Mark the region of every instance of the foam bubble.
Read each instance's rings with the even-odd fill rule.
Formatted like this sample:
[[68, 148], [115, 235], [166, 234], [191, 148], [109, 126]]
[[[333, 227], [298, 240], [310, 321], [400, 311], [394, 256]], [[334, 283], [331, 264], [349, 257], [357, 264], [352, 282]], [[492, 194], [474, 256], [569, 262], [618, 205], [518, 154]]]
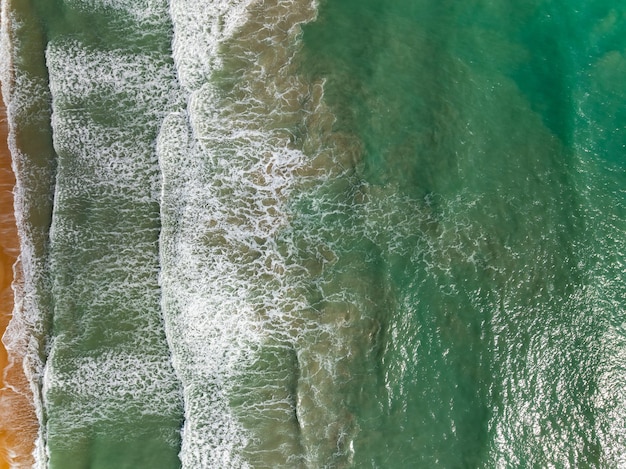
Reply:
[[218, 54], [218, 49], [221, 43], [232, 35], [234, 31], [246, 18], [245, 12], [252, 0], [222, 1], [172, 0], [170, 4], [170, 14], [174, 27], [173, 54], [180, 84], [186, 90], [196, 90], [210, 78], [212, 72], [220, 66], [221, 60]]
[[[62, 188], [64, 192], [84, 191], [85, 177], [94, 186], [116, 188], [123, 187], [137, 198], [157, 198], [157, 193], [145, 190], [145, 185], [136, 184], [138, 179], [149, 178], [152, 185], [157, 184], [156, 160], [152, 142], [155, 123], [160, 121], [168, 108], [178, 99], [171, 65], [158, 54], [128, 55], [121, 51], [102, 51], [87, 49], [74, 39], [52, 43], [47, 50], [47, 60], [51, 78], [51, 91], [54, 98], [55, 111], [52, 118], [52, 124], [55, 131], [55, 145], [59, 153], [73, 156], [72, 165], [81, 165], [85, 170], [72, 185], [64, 184]], [[107, 117], [103, 112], [112, 113]]]
[[[40, 397], [39, 379], [43, 365], [42, 358], [44, 354], [43, 345], [48, 314], [43, 286], [45, 282], [43, 253], [46, 237], [46, 212], [49, 207], [47, 200], [50, 188], [51, 164], [46, 158], [51, 153], [44, 143], [40, 147], [38, 142], [45, 141], [48, 118], [47, 105], [49, 98], [45, 78], [38, 74], [38, 56], [34, 53], [15, 61], [23, 50], [33, 46], [28, 35], [28, 9], [16, 10], [6, 1], [2, 1], [0, 29], [0, 77], [3, 99], [6, 104], [9, 132], [8, 141], [16, 182], [14, 188], [14, 199], [15, 215], [20, 243], [20, 252], [17, 263], [14, 267], [14, 306], [11, 319], [2, 339], [9, 356], [9, 370], [5, 376], [8, 380], [7, 385], [32, 405], [38, 421], [43, 422], [43, 407]], [[44, 436], [40, 425], [34, 452], [36, 468], [45, 467]], [[25, 376], [28, 381], [26, 386], [19, 380], [20, 376]], [[11, 369], [19, 367], [23, 370], [15, 374]], [[24, 435], [27, 439], [30, 431], [24, 430]], [[19, 381], [12, 381], [15, 376]]]
[[[415, 227], [436, 224], [432, 214], [415, 201], [397, 196], [390, 187], [384, 197], [369, 197], [371, 189], [354, 174], [361, 147], [351, 136], [331, 132], [334, 118], [323, 102], [323, 83], [309, 83], [296, 73], [294, 61], [300, 24], [315, 17], [314, 4], [259, 2], [249, 6], [248, 18], [229, 39], [217, 44], [197, 44], [204, 50], [223, 51], [223, 56], [211, 59], [211, 67], [175, 59], [177, 65], [199, 80], [188, 86], [187, 109], [167, 117], [160, 132], [158, 152], [163, 176], [161, 244], [163, 307], [175, 365], [185, 388], [186, 418], [182, 456], [184, 467], [214, 466], [309, 467], [351, 463], [358, 423], [346, 404], [353, 370], [369, 368], [379, 327], [375, 311], [380, 280], [371, 266], [378, 261], [354, 251], [363, 239], [370, 239], [390, 255], [415, 256], [425, 247]], [[393, 233], [382, 233], [379, 226], [395, 226]]]
[[[46, 427], [49, 458], [60, 465], [68, 451], [82, 458], [81, 441], [90, 437], [96, 445], [101, 441], [116, 441], [122, 449], [125, 441], [155, 442], [161, 451], [175, 452], [178, 445], [182, 394], [170, 361], [159, 308], [158, 269], [158, 214], [159, 180], [155, 140], [160, 121], [178, 101], [173, 65], [155, 46], [146, 43], [128, 51], [124, 45], [103, 49], [69, 33], [50, 42], [46, 50], [53, 113], [51, 121], [58, 160], [54, 210], [50, 232], [50, 263], [51, 290], [54, 297], [54, 328], [45, 369], [43, 392], [47, 418]], [[90, 2], [82, 2], [84, 8], [97, 8]]]
[[[319, 420], [310, 413], [297, 415], [300, 363], [308, 369], [311, 338], [322, 329], [307, 297], [311, 266], [301, 263], [299, 249], [288, 231], [292, 215], [289, 205], [295, 192], [336, 171], [334, 155], [316, 155], [325, 142], [320, 136], [332, 121], [322, 103], [321, 83], [311, 84], [296, 75], [291, 62], [297, 48], [298, 25], [315, 17], [314, 5], [304, 2], [283, 3], [261, 2], [250, 5], [246, 22], [240, 22], [241, 4], [228, 12], [203, 5], [192, 14], [182, 11], [183, 2], [172, 2], [175, 30], [175, 61], [183, 88], [189, 93], [187, 109], [167, 117], [160, 132], [158, 149], [163, 179], [161, 207], [162, 224], [161, 245], [163, 308], [174, 362], [185, 389], [185, 426], [181, 457], [184, 467], [246, 467], [250, 465], [315, 465], [324, 458], [311, 446], [320, 428], [340, 415], [339, 431], [322, 445], [336, 453], [339, 435], [350, 426], [340, 412], [330, 415], [338, 405], [326, 406]], [[309, 375], [311, 386], [299, 386], [304, 395], [321, 394], [324, 401], [332, 400], [332, 383], [337, 373], [334, 358], [322, 359], [320, 350], [314, 354], [328, 373]], [[197, 30], [203, 24], [216, 25], [221, 17], [229, 19], [224, 29]], [[302, 448], [301, 430], [311, 435], [307, 448]], [[330, 333], [323, 343], [331, 347], [336, 336]], [[297, 129], [309, 125], [311, 140]], [[305, 143], [315, 158], [302, 153]]]
[[131, 17], [136, 23], [143, 24], [158, 24], [163, 23], [163, 19], [167, 14], [167, 8], [166, 3], [160, 0], [136, 0], [132, 2], [128, 2], [123, 0], [66, 0], [66, 4], [74, 9], [91, 12], [103, 12], [107, 10], [122, 12]]

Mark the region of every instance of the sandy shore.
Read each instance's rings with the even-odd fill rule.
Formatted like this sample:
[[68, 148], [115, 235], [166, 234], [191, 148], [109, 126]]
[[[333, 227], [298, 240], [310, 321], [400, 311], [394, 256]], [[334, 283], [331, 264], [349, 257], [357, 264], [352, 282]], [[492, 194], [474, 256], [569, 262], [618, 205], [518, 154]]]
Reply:
[[[20, 362], [10, 367], [4, 344], [0, 344], [0, 411], [0, 469], [31, 467], [33, 463], [32, 456], [38, 425], [31, 402], [28, 398], [28, 386]], [[12, 192], [15, 180], [11, 167], [11, 158], [7, 146], [7, 127], [5, 110], [0, 98], [0, 335], [4, 334], [13, 310], [13, 293], [11, 287], [13, 280], [13, 266], [19, 253], [19, 243], [15, 223]], [[18, 390], [25, 390], [25, 395], [17, 392], [7, 386], [8, 382]]]

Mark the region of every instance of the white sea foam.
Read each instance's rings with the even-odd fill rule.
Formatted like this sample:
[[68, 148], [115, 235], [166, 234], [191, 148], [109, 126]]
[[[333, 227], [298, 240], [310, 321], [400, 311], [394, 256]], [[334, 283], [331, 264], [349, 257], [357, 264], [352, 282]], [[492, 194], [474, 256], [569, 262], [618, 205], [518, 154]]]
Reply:
[[[185, 14], [185, 21], [175, 21], [175, 62], [183, 90], [187, 93], [187, 108], [166, 117], [160, 133], [157, 151], [163, 178], [161, 208], [161, 280], [166, 328], [176, 368], [185, 389], [185, 424], [181, 456], [184, 467], [322, 467], [349, 462], [354, 451], [352, 442], [358, 427], [343, 400], [351, 369], [367, 360], [378, 327], [372, 313], [376, 280], [353, 275], [363, 259], [348, 257], [338, 264], [335, 247], [350, 253], [349, 240], [371, 239], [395, 255], [411, 256], [417, 248], [407, 249], [408, 239], [415, 239], [415, 224], [428, 224], [428, 211], [413, 211], [415, 219], [398, 220], [396, 202], [410, 212], [415, 202], [390, 195], [380, 207], [367, 199], [368, 189], [347, 177], [358, 158], [359, 146], [350, 136], [332, 134], [333, 117], [323, 102], [323, 83], [308, 83], [296, 74], [293, 64], [300, 24], [315, 17], [314, 3], [267, 2], [250, 3], [246, 21], [240, 20], [239, 13], [215, 13], [213, 5]], [[202, 31], [193, 21], [196, 16], [214, 25], [221, 16], [238, 19], [232, 37], [215, 30]], [[312, 204], [302, 212], [294, 213], [289, 205], [298, 201]], [[185, 2], [172, 2], [173, 16], [180, 15]], [[380, 225], [396, 227], [392, 234], [380, 234]], [[320, 190], [308, 203], [305, 193]]]
[[130, 16], [136, 23], [144, 25], [152, 23], [162, 24], [164, 16], [167, 15], [167, 4], [161, 0], [137, 0], [133, 1], [117, 0], [66, 0], [66, 4], [77, 10], [84, 10], [90, 12], [102, 12], [105, 10], [110, 10], [122, 12], [126, 15]]
[[[157, 184], [156, 161], [151, 141], [154, 130], [154, 124], [160, 121], [168, 108], [176, 98], [172, 66], [157, 54], [128, 55], [121, 51], [105, 51], [90, 50], [82, 46], [74, 39], [51, 44], [47, 51], [47, 59], [51, 77], [50, 89], [55, 101], [55, 112], [52, 118], [52, 124], [55, 131], [55, 145], [59, 151], [73, 156], [72, 165], [84, 165], [86, 171], [80, 175], [75, 186], [63, 185], [63, 193], [68, 196], [85, 190], [85, 183], [117, 191], [121, 187], [132, 193], [136, 200], [153, 200], [158, 195], [135, 183], [138, 179], [147, 178], [152, 179], [151, 184]], [[102, 102], [102, 111], [95, 106], [98, 102]], [[105, 116], [109, 111], [114, 115]]]
[[221, 62], [218, 52], [219, 45], [232, 35], [237, 26], [241, 24], [246, 18], [246, 8], [255, 0], [200, 0], [172, 0], [170, 4], [170, 14], [174, 27], [173, 53], [180, 84], [187, 92], [196, 90], [206, 83], [215, 69], [219, 67]]
[[[411, 256], [424, 247], [414, 227], [435, 222], [427, 210], [419, 210], [415, 201], [396, 196], [391, 187], [385, 197], [368, 199], [368, 190], [348, 177], [358, 158], [359, 146], [353, 137], [332, 134], [333, 117], [323, 102], [323, 83], [308, 83], [296, 74], [293, 63], [300, 23], [315, 17], [314, 4], [257, 2], [249, 5], [249, 16], [230, 37], [213, 44], [217, 36], [207, 33], [202, 41], [186, 44], [190, 36], [178, 32], [187, 26], [174, 23], [180, 57], [174, 56], [189, 106], [167, 117], [159, 135], [158, 151], [163, 178], [161, 247], [163, 307], [174, 362], [185, 389], [185, 425], [181, 457], [184, 467], [323, 467], [350, 463], [358, 426], [346, 405], [347, 383], [355, 381], [350, 371], [366, 365], [378, 328], [372, 306], [377, 303], [378, 279], [366, 277], [368, 258], [337, 259], [336, 251], [351, 252], [350, 240], [370, 239], [391, 255]], [[203, 62], [187, 48], [223, 53]], [[380, 226], [394, 226], [393, 233], [381, 233]], [[297, 211], [290, 209], [293, 203], [306, 204]], [[398, 212], [414, 214], [400, 220]]]
[[[12, 165], [16, 180], [13, 192], [16, 223], [20, 242], [20, 254], [14, 270], [16, 277], [12, 287], [14, 292], [14, 305], [11, 319], [2, 338], [11, 366], [21, 366], [30, 386], [29, 390], [23, 389], [19, 383], [6, 382], [8, 386], [31, 402], [39, 421], [43, 422], [43, 406], [40, 396], [39, 378], [43, 369], [42, 354], [42, 345], [45, 328], [44, 323], [47, 313], [41, 307], [39, 290], [42, 280], [43, 260], [37, 256], [42, 239], [41, 227], [30, 221], [28, 215], [37, 205], [36, 195], [32, 195], [33, 180], [43, 185], [48, 179], [47, 169], [28, 165], [29, 155], [24, 154], [17, 145], [17, 122], [23, 127], [22, 132], [32, 126], [45, 125], [45, 117], [37, 109], [48, 97], [44, 81], [14, 66], [14, 58], [21, 46], [18, 36], [23, 23], [11, 10], [9, 0], [2, 0], [0, 9], [0, 78], [3, 100], [5, 104], [9, 131], [8, 144], [12, 159]], [[35, 468], [45, 468], [44, 437], [41, 426], [34, 449]]]
[[[123, 48], [102, 50], [68, 34], [49, 43], [46, 52], [53, 112], [51, 121], [58, 162], [54, 209], [50, 234], [50, 270], [55, 329], [45, 370], [43, 392], [46, 407], [48, 448], [51, 458], [60, 449], [76, 451], [76, 441], [91, 431], [106, 433], [107, 440], [141, 438], [137, 433], [155, 431], [150, 427], [160, 428], [164, 442], [175, 448], [178, 443], [177, 419], [181, 411], [182, 396], [163, 334], [159, 303], [157, 242], [159, 181], [154, 139], [160, 122], [177, 99], [174, 70], [169, 58], [144, 46], [130, 52]], [[85, 8], [96, 8], [95, 2], [84, 2]]]
[[[271, 383], [271, 368], [259, 374], [251, 369], [271, 342], [276, 353], [288, 360], [298, 336], [315, 327], [301, 312], [309, 309], [302, 282], [307, 269], [294, 260], [298, 248], [280, 235], [287, 229], [290, 216], [287, 204], [293, 190], [315, 174], [310, 160], [294, 143], [294, 132], [319, 105], [321, 93], [295, 75], [289, 64], [296, 49], [297, 25], [314, 17], [315, 8], [311, 3], [238, 2], [171, 2], [174, 31], [174, 58], [181, 86], [187, 95], [188, 107], [166, 117], [159, 136], [158, 151], [163, 180], [161, 206], [161, 280], [166, 328], [176, 368], [185, 389], [185, 423], [181, 456], [184, 468], [300, 465], [302, 461], [293, 397], [279, 384], [297, 380], [297, 363]], [[255, 446], [262, 454], [264, 445], [243, 421], [273, 421], [272, 445], [266, 446], [266, 455], [253, 455]], [[256, 375], [249, 389], [242, 384]], [[254, 397], [255, 392], [265, 393], [265, 398]]]
[[273, 299], [263, 292], [263, 288], [284, 288], [277, 273], [287, 271], [284, 261], [277, 252], [273, 237], [284, 221], [274, 187], [285, 189], [289, 181], [278, 176], [267, 187], [254, 183], [253, 178], [262, 175], [270, 179], [267, 169], [296, 163], [302, 157], [297, 151], [279, 151], [257, 138], [254, 145], [267, 152], [268, 161], [259, 160], [249, 142], [232, 142], [227, 133], [223, 141], [215, 137], [215, 148], [206, 143], [206, 153], [196, 144], [188, 144], [193, 139], [184, 115], [170, 115], [164, 124], [159, 139], [159, 152], [164, 181], [162, 207], [163, 226], [161, 240], [163, 304], [175, 364], [185, 387], [186, 420], [182, 456], [184, 467], [246, 467], [238, 452], [247, 444], [245, 433], [230, 409], [228, 392], [237, 381], [236, 377], [266, 334], [265, 318], [260, 309], [267, 308], [267, 315], [276, 314], [287, 299], [280, 290]]

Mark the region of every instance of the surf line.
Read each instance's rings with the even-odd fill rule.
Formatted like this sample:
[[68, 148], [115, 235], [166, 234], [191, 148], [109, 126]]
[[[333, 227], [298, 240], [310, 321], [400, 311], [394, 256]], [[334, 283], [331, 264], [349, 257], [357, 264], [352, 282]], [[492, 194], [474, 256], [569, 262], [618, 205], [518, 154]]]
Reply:
[[8, 469], [12, 467], [31, 467], [34, 463], [34, 452], [39, 424], [32, 402], [28, 397], [30, 393], [30, 387], [22, 366], [22, 358], [6, 348], [4, 338], [11, 319], [15, 303], [13, 283], [20, 280], [18, 257], [20, 252], [20, 244], [15, 220], [13, 189], [15, 185], [15, 178], [12, 168], [12, 158], [8, 146], [8, 126], [5, 106], [0, 98], [0, 335], [3, 339], [0, 344], [0, 469]]

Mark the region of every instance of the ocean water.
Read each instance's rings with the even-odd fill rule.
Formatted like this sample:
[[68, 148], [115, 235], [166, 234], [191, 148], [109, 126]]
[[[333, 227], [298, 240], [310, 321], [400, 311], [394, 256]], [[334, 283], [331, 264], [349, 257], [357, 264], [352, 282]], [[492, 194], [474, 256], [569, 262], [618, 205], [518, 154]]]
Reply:
[[3, 339], [11, 353], [24, 357], [40, 425], [35, 458], [39, 468], [359, 468], [626, 467], [626, 261], [626, 87], [626, 8], [604, 0], [575, 1], [289, 0], [2, 0], [2, 81], [17, 181], [15, 192], [23, 271], [13, 320]]

